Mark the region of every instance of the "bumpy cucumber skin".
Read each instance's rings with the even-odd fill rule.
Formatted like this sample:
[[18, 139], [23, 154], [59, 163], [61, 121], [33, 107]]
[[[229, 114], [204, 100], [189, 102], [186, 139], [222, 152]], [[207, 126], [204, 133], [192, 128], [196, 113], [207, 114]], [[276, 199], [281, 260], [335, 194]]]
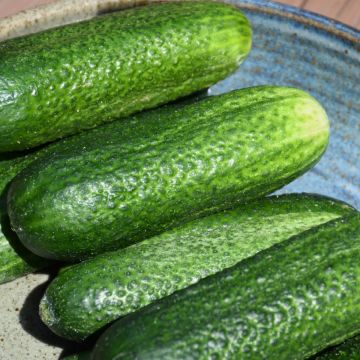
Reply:
[[180, 2], [165, 4], [155, 4], [105, 15], [86, 21], [7, 41], [0, 44], [1, 57], [0, 62], [0, 152], [25, 149], [54, 140], [145, 109], [151, 108], [208, 87], [232, 73], [249, 53], [251, 46], [251, 26], [244, 14], [234, 7], [217, 2]]
[[[49, 261], [36, 255], [28, 250], [20, 241], [17, 235], [11, 228], [9, 219], [6, 208], [6, 194], [11, 180], [35, 159], [39, 158], [44, 151], [41, 149], [31, 153], [19, 155], [19, 153], [11, 154], [4, 154], [0, 155], [0, 284], [8, 282], [33, 272], [44, 268], [50, 264]], [[177, 100], [182, 103], [192, 103], [202, 98], [206, 97], [206, 92], [202, 91], [183, 99]], [[59, 270], [61, 271], [65, 270], [65, 267]], [[79, 359], [85, 359], [85, 355]]]
[[250, 203], [233, 210], [223, 212], [193, 221], [185, 225], [124, 249], [104, 254], [69, 268], [58, 276], [48, 287], [40, 305], [40, 315], [44, 322], [58, 335], [74, 340], [82, 340], [112, 321], [197, 282], [207, 276], [228, 268], [260, 251], [312, 227], [356, 211], [345, 204], [325, 197], [302, 194], [297, 194], [271, 197]]
[[193, 219], [231, 207], [238, 203], [270, 193], [286, 184], [305, 172], [317, 162], [327, 147], [329, 136], [329, 123], [325, 112], [318, 102], [305, 92], [296, 89], [283, 87], [256, 87], [207, 98], [197, 103], [186, 105], [174, 105], [135, 115], [125, 120], [109, 124], [62, 141], [49, 148], [47, 154], [30, 165], [14, 180], [10, 189], [8, 208], [12, 225], [25, 246], [40, 256], [67, 261], [83, 259], [103, 252], [125, 247]]
[[360, 271], [359, 261], [360, 251], [360, 213], [346, 218], [341, 218], [319, 226], [261, 252], [229, 269], [209, 277], [190, 287], [161, 300], [136, 313], [121, 319], [103, 334], [96, 345], [91, 360], [110, 359], [235, 359], [264, 359], [297, 360], [304, 359], [327, 347], [359, 332], [360, 291], [359, 287]]
[[0, 284], [10, 281], [46, 266], [48, 261], [37, 256], [24, 247], [18, 238], [15, 232], [11, 230], [10, 224], [6, 209], [6, 194], [8, 186], [11, 180], [32, 161], [36, 158], [35, 154], [7, 159], [0, 159]]
[[357, 336], [346, 340], [338, 346], [333, 347], [326, 350], [320, 354], [311, 358], [311, 360], [360, 360], [360, 336]]

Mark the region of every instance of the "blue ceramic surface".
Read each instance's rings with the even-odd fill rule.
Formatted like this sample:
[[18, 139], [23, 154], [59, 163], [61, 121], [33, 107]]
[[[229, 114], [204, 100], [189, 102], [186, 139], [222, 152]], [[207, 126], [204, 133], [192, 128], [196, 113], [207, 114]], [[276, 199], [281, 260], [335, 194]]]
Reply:
[[309, 192], [323, 194], [343, 200], [360, 209], [360, 32], [335, 21], [295, 8], [262, 0], [230, 0], [229, 2], [241, 7], [252, 22], [254, 35], [253, 48], [250, 56], [235, 74], [210, 89], [212, 95], [244, 87], [266, 84], [287, 85], [301, 88], [309, 92], [321, 102], [327, 111], [331, 122], [331, 138], [328, 150], [318, 165], [312, 170], [280, 191], [281, 192]]

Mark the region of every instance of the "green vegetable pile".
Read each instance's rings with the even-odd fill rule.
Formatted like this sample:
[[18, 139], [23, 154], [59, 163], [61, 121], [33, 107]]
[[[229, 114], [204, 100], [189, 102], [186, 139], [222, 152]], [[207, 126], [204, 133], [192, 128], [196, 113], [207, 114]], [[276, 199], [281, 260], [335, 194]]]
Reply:
[[118, 359], [350, 359], [359, 354], [360, 340], [354, 336], [360, 333], [360, 212], [341, 201], [315, 194], [269, 195], [310, 170], [327, 150], [330, 128], [325, 110], [311, 95], [299, 89], [270, 85], [241, 89], [217, 96], [189, 96], [207, 88], [234, 72], [250, 52], [252, 33], [250, 23], [243, 13], [233, 6], [215, 2], [186, 2], [148, 5], [118, 12], [1, 43], [0, 76], [0, 284], [46, 267], [62, 267], [45, 292], [39, 308], [41, 319], [56, 334], [74, 341], [89, 341], [92, 349], [67, 359], [113, 360]]

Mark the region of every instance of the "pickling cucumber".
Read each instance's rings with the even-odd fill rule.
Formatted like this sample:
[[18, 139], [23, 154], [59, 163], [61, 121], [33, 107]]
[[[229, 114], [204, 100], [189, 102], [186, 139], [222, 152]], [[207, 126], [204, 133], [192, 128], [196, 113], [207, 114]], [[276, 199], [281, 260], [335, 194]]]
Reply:
[[313, 97], [298, 89], [273, 86], [259, 86], [210, 97], [191, 104], [175, 104], [135, 115], [124, 120], [105, 125], [61, 141], [47, 148], [40, 158], [34, 161], [14, 179], [9, 191], [8, 210], [12, 225], [25, 246], [40, 256], [67, 261], [81, 260], [103, 252], [125, 247], [184, 223], [270, 193], [295, 179], [317, 163], [327, 146], [329, 137], [329, 124], [325, 111]]
[[150, 359], [250, 359], [303, 360], [323, 349], [360, 332], [360, 283], [360, 213], [348, 217], [334, 220], [302, 233], [259, 253], [228, 269], [202, 280], [198, 283], [163, 299], [136, 313], [118, 320], [99, 339], [92, 354], [91, 360]]
[[111, 13], [89, 20], [68, 25], [0, 43], [0, 152], [26, 149], [94, 127], [100, 124], [174, 100], [210, 86], [234, 72], [249, 53], [251, 46], [251, 26], [245, 15], [236, 7], [218, 2], [184, 2], [153, 4]]
[[314, 226], [356, 211], [344, 203], [325, 197], [302, 194], [298, 195], [294, 194], [265, 198], [242, 206], [236, 209], [219, 213], [193, 221], [182, 226], [124, 249], [104, 254], [63, 270], [48, 287], [40, 305], [40, 316], [47, 326], [59, 335], [74, 340], [82, 340], [112, 321], [137, 310], [153, 302], [199, 281], [200, 279], [234, 265], [243, 259], [251, 256], [260, 251]]

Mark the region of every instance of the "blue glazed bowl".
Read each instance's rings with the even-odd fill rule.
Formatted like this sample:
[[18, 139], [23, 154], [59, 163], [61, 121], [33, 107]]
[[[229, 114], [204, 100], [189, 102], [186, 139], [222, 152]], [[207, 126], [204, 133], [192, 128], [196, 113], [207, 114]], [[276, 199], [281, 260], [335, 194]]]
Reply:
[[249, 57], [236, 73], [213, 87], [209, 90], [212, 95], [244, 87], [267, 84], [286, 85], [301, 88], [309, 92], [321, 102], [327, 111], [331, 122], [331, 138], [328, 150], [317, 166], [297, 180], [285, 187], [279, 192], [307, 192], [323, 194], [343, 200], [360, 209], [360, 32], [335, 21], [292, 7], [262, 0], [230, 0], [229, 2], [238, 6], [246, 13], [253, 25], [253, 49]]

